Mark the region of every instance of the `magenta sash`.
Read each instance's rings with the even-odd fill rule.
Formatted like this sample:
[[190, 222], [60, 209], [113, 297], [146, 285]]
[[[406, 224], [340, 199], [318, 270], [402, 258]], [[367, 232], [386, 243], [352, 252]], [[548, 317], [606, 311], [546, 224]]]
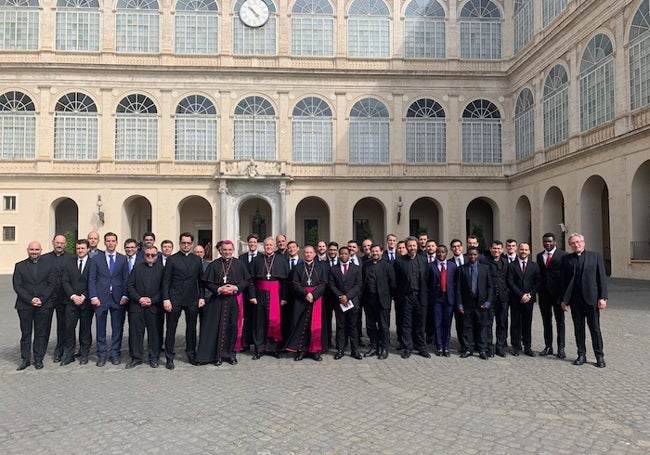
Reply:
[[256, 287], [269, 293], [269, 306], [268, 310], [269, 318], [269, 322], [266, 336], [276, 343], [282, 341], [281, 322], [280, 300], [279, 296], [280, 286], [280, 281], [273, 281], [257, 280]]
[[[310, 340], [309, 353], [320, 353], [322, 349], [322, 299], [318, 298], [313, 303], [310, 332]], [[316, 287], [306, 287], [305, 290], [310, 294]]]
[[243, 296], [240, 292], [237, 296], [237, 301], [239, 309], [237, 331], [237, 336], [235, 345], [234, 350], [236, 352], [240, 352], [242, 348], [243, 321], [244, 315], [244, 307]]

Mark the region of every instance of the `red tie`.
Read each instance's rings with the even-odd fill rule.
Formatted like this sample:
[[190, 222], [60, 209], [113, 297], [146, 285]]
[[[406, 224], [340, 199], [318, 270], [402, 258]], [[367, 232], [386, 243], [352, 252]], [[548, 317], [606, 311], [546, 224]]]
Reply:
[[343, 264], [343, 273], [344, 275], [347, 274], [348, 268], [347, 262], [346, 264]]
[[547, 257], [545, 265], [546, 268], [549, 268], [552, 257], [552, 253], [550, 251], [547, 255]]
[[440, 272], [441, 276], [440, 280], [441, 280], [440, 286], [442, 292], [446, 292], [447, 271], [446, 270], [445, 264], [443, 261], [441, 264], [441, 270]]
[[522, 273], [524, 273], [525, 275], [526, 269], [526, 261], [523, 261], [522, 264]]

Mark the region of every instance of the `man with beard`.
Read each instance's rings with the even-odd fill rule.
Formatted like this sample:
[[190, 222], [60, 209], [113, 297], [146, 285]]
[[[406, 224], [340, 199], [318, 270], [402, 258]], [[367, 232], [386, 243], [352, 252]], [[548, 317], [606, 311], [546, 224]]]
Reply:
[[286, 349], [296, 353], [294, 361], [301, 361], [307, 354], [317, 361], [322, 361], [321, 352], [326, 344], [327, 332], [323, 324], [323, 294], [327, 285], [327, 266], [316, 260], [316, 253], [312, 245], [308, 245], [303, 248], [303, 260], [292, 270], [290, 283], [294, 300], [294, 311], [295, 317], [292, 332], [288, 339]]
[[289, 265], [286, 256], [275, 251], [275, 243], [272, 237], [268, 237], [263, 242], [264, 254], [258, 256], [254, 263], [252, 276], [255, 286], [250, 303], [256, 305], [253, 324], [253, 340], [255, 347], [252, 359], [257, 361], [265, 352], [279, 359], [282, 339], [281, 307], [285, 306], [287, 296], [286, 283], [289, 273]]
[[[72, 256], [64, 251], [68, 242], [64, 235], [56, 234], [52, 241], [53, 250], [42, 256], [52, 260], [56, 269], [55, 288], [51, 298], [56, 317], [56, 326], [57, 340], [53, 355], [53, 359], [55, 363], [60, 362], [63, 355], [65, 344], [65, 310], [68, 299], [63, 289], [62, 281], [63, 267], [66, 262], [71, 260]], [[47, 337], [49, 340], [49, 330]]]
[[[483, 263], [488, 266], [493, 283], [494, 295], [494, 299], [489, 309], [488, 334], [488, 352], [491, 356], [495, 354], [501, 357], [505, 357], [506, 353], [505, 349], [508, 329], [508, 322], [509, 300], [507, 280], [508, 264], [508, 259], [503, 254], [503, 243], [499, 240], [494, 240], [491, 245], [490, 250], [490, 257], [484, 257]], [[496, 319], [496, 344], [494, 342], [492, 326]]]
[[240, 316], [240, 305], [250, 283], [250, 277], [245, 263], [233, 257], [234, 245], [229, 239], [221, 242], [221, 257], [215, 260], [208, 265], [203, 279], [205, 286], [212, 294], [209, 302], [205, 307], [197, 353], [197, 364], [212, 363], [218, 366], [225, 360], [232, 365], [237, 364], [235, 346], [238, 336], [241, 332]]

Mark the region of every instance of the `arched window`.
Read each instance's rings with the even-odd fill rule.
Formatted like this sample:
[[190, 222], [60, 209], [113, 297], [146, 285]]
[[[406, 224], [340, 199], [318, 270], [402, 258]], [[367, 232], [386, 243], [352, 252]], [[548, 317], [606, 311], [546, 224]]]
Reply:
[[350, 114], [349, 147], [350, 163], [372, 164], [377, 163], [388, 163], [390, 146], [389, 137], [389, 112], [383, 103], [373, 98], [366, 98], [357, 102], [352, 108]]
[[569, 119], [568, 118], [568, 74], [562, 65], [556, 65], [550, 71], [545, 81], [544, 90], [543, 110], [544, 128], [544, 147], [549, 147], [568, 138]]
[[57, 0], [56, 19], [56, 49], [62, 51], [99, 51], [100, 19], [99, 4], [98, 0]]
[[499, 11], [495, 4], [489, 0], [470, 0], [462, 7], [460, 18], [460, 39], [461, 45], [460, 56], [464, 59], [501, 59], [501, 16]]
[[390, 27], [389, 10], [385, 3], [381, 0], [354, 0], [349, 8], [348, 27], [348, 57], [376, 57], [386, 58], [390, 57]]
[[543, 2], [542, 6], [543, 10], [543, 14], [542, 18], [544, 27], [547, 25], [566, 8], [567, 4], [567, 0], [542, 0]]
[[476, 163], [483, 164], [502, 163], [501, 120], [501, 116], [499, 110], [494, 104], [487, 100], [480, 99], [471, 102], [466, 107], [463, 113], [462, 128], [462, 159], [463, 163]]
[[518, 160], [533, 155], [535, 150], [535, 145], [534, 98], [530, 89], [525, 88], [519, 95], [516, 101], [515, 112], [515, 137], [516, 157]]
[[650, 0], [645, 0], [640, 6], [633, 18], [629, 39], [630, 82], [631, 102], [631, 109], [634, 110], [650, 104]]
[[218, 7], [215, 0], [180, 0], [176, 3], [175, 20], [175, 52], [181, 54], [206, 54], [213, 55], [218, 53]]
[[239, 102], [234, 111], [234, 160], [252, 160], [272, 161], [276, 159], [276, 121], [274, 108], [268, 100], [259, 96], [250, 96]]
[[294, 162], [311, 163], [332, 163], [332, 145], [333, 127], [332, 112], [328, 104], [322, 99], [315, 97], [308, 97], [299, 101], [293, 109], [292, 122], [292, 158]]
[[334, 56], [334, 10], [328, 0], [297, 0], [292, 9], [291, 24], [291, 54], [298, 56], [308, 56], [312, 57], [323, 56]]
[[116, 23], [116, 52], [143, 53], [155, 53], [159, 52], [159, 5], [157, 0], [118, 0], [117, 6]]
[[605, 34], [598, 34], [591, 39], [587, 45], [580, 66], [580, 92], [581, 98], [580, 103], [581, 131], [586, 131], [614, 119], [614, 71], [613, 48], [610, 40]]
[[97, 160], [98, 136], [98, 118], [96, 105], [90, 97], [82, 93], [74, 92], [62, 96], [58, 101], [55, 107], [54, 138], [54, 158], [62, 160]]
[[261, 27], [249, 27], [243, 23], [239, 16], [239, 11], [245, 0], [237, 0], [235, 4], [233, 20], [233, 53], [236, 55], [276, 55], [276, 7], [272, 0], [262, 0], [267, 4], [269, 11], [269, 17], [267, 22]]
[[115, 148], [116, 160], [142, 160], [153, 161], [157, 160], [158, 131], [157, 108], [149, 97], [139, 94], [132, 94], [122, 99], [116, 108], [116, 143]]
[[35, 107], [31, 98], [22, 92], [12, 91], [0, 94], [0, 158], [4, 160], [35, 159], [35, 141], [36, 133], [35, 128], [36, 124]]
[[440, 59], [445, 58], [445, 11], [437, 0], [412, 0], [405, 10], [404, 33], [405, 58], [424, 59]]
[[39, 5], [38, 0], [0, 0], [0, 50], [37, 50], [39, 46]]
[[175, 129], [175, 159], [179, 161], [217, 161], [217, 112], [213, 103], [205, 97], [200, 95], [191, 95], [181, 100], [176, 108]]
[[534, 0], [515, 0], [514, 10], [514, 48], [515, 52], [519, 52], [526, 44], [532, 40], [534, 33]]
[[445, 114], [444, 110], [440, 104], [434, 100], [425, 98], [417, 100], [410, 105], [407, 111], [406, 118], [406, 162], [414, 164], [419, 163], [444, 163], [446, 160], [446, 129]]

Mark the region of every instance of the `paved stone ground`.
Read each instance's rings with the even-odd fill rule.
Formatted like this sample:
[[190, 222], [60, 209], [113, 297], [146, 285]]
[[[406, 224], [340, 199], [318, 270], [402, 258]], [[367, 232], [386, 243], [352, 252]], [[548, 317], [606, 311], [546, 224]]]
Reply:
[[[19, 328], [9, 276], [0, 277], [0, 453], [7, 454], [229, 453], [264, 454], [313, 453], [335, 454], [370, 453], [606, 454], [650, 454], [650, 282], [615, 280], [610, 281], [610, 306], [602, 315], [607, 369], [594, 368], [593, 355], [587, 356], [591, 364], [577, 367], [570, 364], [575, 357], [572, 325], [568, 317], [568, 359], [518, 357], [496, 358], [487, 362], [477, 359], [411, 357], [405, 361], [393, 352], [386, 361], [345, 357], [337, 362], [328, 355], [322, 363], [266, 358], [254, 362], [244, 353], [237, 365], [191, 367], [180, 354], [175, 372], [143, 366], [130, 370], [108, 364], [100, 370], [93, 363], [60, 367], [47, 357], [44, 370], [14, 371], [19, 362]], [[542, 349], [541, 319], [537, 310], [534, 317], [534, 350]]]

